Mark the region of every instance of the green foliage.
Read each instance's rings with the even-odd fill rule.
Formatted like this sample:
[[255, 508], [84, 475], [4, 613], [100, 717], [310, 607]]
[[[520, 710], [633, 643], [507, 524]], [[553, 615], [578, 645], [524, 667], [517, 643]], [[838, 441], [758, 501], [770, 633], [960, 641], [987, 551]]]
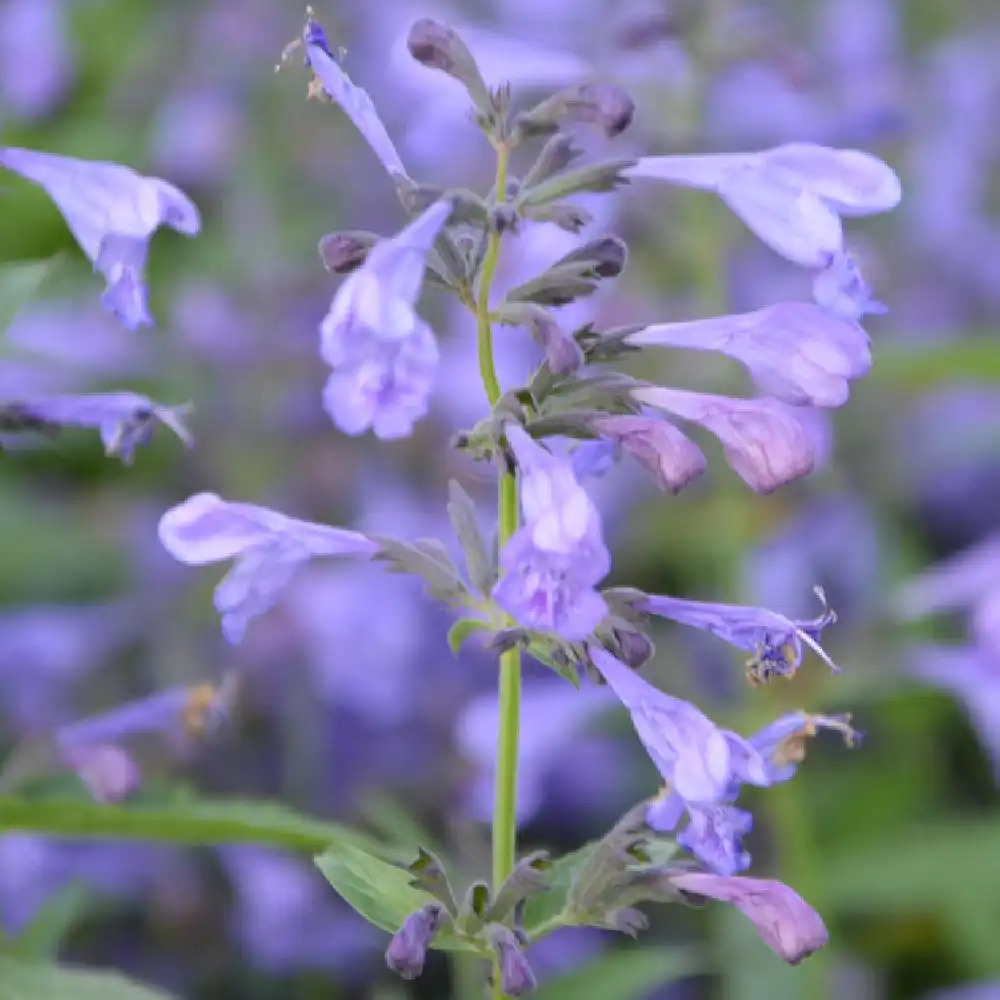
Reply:
[[95, 972], [48, 965], [23, 962], [10, 957], [0, 956], [0, 1000], [171, 1000], [170, 994], [142, 985], [122, 975]]
[[704, 969], [704, 959], [697, 951], [685, 948], [633, 948], [617, 950], [569, 973], [545, 983], [533, 996], [534, 1000], [579, 1000], [583, 998], [613, 998], [617, 1000], [636, 1000], [658, 986], [696, 974]]
[[44, 903], [8, 949], [12, 955], [24, 960], [53, 960], [57, 957], [60, 944], [73, 925], [83, 916], [90, 898], [90, 891], [81, 883], [72, 883]]
[[18, 261], [0, 265], [0, 332], [5, 330], [22, 307], [34, 299], [59, 258], [54, 257], [44, 260]]

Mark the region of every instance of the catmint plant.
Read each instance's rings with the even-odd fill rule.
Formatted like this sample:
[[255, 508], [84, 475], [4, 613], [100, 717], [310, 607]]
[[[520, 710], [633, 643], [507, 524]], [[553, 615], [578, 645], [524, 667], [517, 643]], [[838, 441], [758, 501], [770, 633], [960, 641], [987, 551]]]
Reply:
[[[693, 703], [647, 682], [639, 671], [655, 652], [646, 625], [652, 616], [711, 633], [748, 654], [747, 677], [756, 684], [794, 677], [807, 654], [837, 672], [819, 639], [836, 616], [824, 605], [814, 620], [796, 620], [772, 610], [602, 587], [613, 566], [600, 514], [587, 489], [587, 475], [629, 454], [665, 493], [675, 493], [710, 470], [691, 427], [716, 437], [732, 470], [756, 493], [768, 493], [811, 472], [818, 452], [810, 411], [841, 406], [872, 363], [862, 316], [880, 310], [845, 243], [842, 218], [890, 210], [900, 199], [899, 181], [887, 165], [867, 153], [804, 143], [726, 155], [625, 157], [582, 163], [575, 130], [587, 127], [611, 141], [630, 126], [636, 111], [630, 95], [612, 84], [577, 83], [522, 108], [508, 86], [489, 88], [468, 46], [453, 28], [427, 18], [414, 23], [407, 42], [414, 60], [466, 91], [471, 119], [495, 154], [492, 189], [443, 188], [410, 175], [368, 94], [353, 82], [312, 14], [286, 55], [303, 52], [310, 97], [331, 104], [354, 124], [382, 169], [376, 178], [399, 197], [399, 221], [392, 233], [334, 232], [319, 239], [320, 261], [341, 280], [325, 316], [317, 316], [317, 363], [331, 370], [314, 403], [343, 434], [405, 439], [429, 412], [440, 360], [437, 338], [419, 302], [425, 285], [454, 298], [469, 312], [465, 336], [475, 340], [484, 404], [479, 422], [453, 431], [452, 448], [491, 469], [497, 490], [496, 529], [482, 533], [476, 503], [457, 481], [446, 492], [454, 539], [409, 541], [310, 521], [249, 502], [199, 491], [163, 513], [158, 537], [171, 556], [189, 566], [234, 562], [214, 592], [223, 634], [233, 647], [292, 590], [292, 579], [313, 559], [329, 556], [368, 560], [419, 578], [456, 618], [448, 637], [453, 650], [474, 641], [496, 660], [499, 698], [490, 872], [466, 873], [414, 843], [417, 860], [404, 869], [351, 844], [334, 845], [317, 861], [333, 885], [361, 914], [388, 933], [387, 965], [406, 980], [420, 976], [432, 948], [469, 953], [489, 965], [494, 998], [522, 996], [536, 988], [530, 946], [565, 927], [611, 928], [635, 936], [648, 924], [641, 905], [707, 898], [732, 904], [755, 924], [764, 942], [785, 961], [795, 964], [827, 942], [824, 921], [794, 890], [778, 882], [741, 876], [753, 862], [743, 842], [754, 816], [738, 803], [744, 784], [765, 788], [794, 778], [808, 739], [827, 728], [856, 741], [848, 719], [794, 711], [745, 736], [719, 726]], [[570, 325], [560, 308], [585, 300], [627, 266], [627, 246], [615, 234], [589, 234], [538, 274], [501, 293], [496, 286], [500, 258], [529, 227], [552, 226], [580, 234], [592, 218], [575, 197], [626, 197], [623, 187], [649, 179], [714, 192], [768, 247], [814, 274], [814, 302], [781, 302], [741, 314], [607, 328]], [[662, 780], [603, 837], [564, 858], [517, 854], [522, 659], [526, 656], [556, 672], [568, 718], [597, 685], [625, 709]], [[123, 167], [0, 147], [0, 165], [46, 188], [108, 286], [103, 302], [131, 328], [150, 322], [142, 276], [149, 237], [162, 223], [194, 236], [201, 225], [194, 205], [174, 186]], [[213, 688], [171, 691], [56, 732], [53, 753], [103, 801], [124, 798], [141, 776], [122, 740], [139, 732], [202, 734], [225, 704]], [[13, 428], [96, 427], [108, 452], [128, 462], [158, 422], [191, 444], [180, 409], [123, 393], [12, 401], [0, 407], [0, 420]], [[737, 398], [651, 383], [614, 366], [648, 349], [714, 351], [744, 366], [760, 394]], [[545, 357], [522, 385], [501, 385], [493, 351], [497, 337], [535, 339]]]

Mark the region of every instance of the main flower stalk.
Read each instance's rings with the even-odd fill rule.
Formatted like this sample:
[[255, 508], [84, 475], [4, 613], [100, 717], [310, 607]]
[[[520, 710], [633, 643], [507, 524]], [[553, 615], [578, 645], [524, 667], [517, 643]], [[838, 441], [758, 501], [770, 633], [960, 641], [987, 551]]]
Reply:
[[[516, 798], [521, 692], [521, 664], [519, 650], [513, 649], [502, 653], [499, 664], [499, 717], [496, 774], [492, 830], [492, 875], [496, 893], [513, 870], [516, 860]], [[501, 237], [499, 232], [491, 232], [480, 275], [476, 306], [478, 358], [482, 382], [491, 407], [495, 405], [503, 394], [495, 370], [489, 300], [499, 255]], [[501, 550], [516, 530], [518, 522], [518, 502], [515, 475], [501, 464], [498, 468], [498, 545]], [[495, 195], [497, 201], [503, 200], [506, 190], [509, 149], [502, 142], [498, 144]], [[498, 976], [494, 976], [496, 998], [504, 997]]]

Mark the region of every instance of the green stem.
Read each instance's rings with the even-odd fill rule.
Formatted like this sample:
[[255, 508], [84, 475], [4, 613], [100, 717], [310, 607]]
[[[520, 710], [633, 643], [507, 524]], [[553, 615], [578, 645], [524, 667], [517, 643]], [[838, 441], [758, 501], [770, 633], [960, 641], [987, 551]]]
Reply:
[[[519, 650], [509, 650], [501, 655], [499, 666], [499, 719], [495, 792], [492, 832], [494, 892], [498, 891], [516, 864], [516, 794], [520, 714], [521, 670]], [[489, 298], [499, 258], [501, 234], [491, 231], [480, 275], [476, 305], [478, 358], [481, 378], [491, 407], [496, 405], [503, 393], [495, 371]], [[498, 545], [500, 550], [518, 528], [518, 503], [515, 476], [500, 463], [498, 474]], [[505, 197], [509, 150], [503, 142], [497, 146], [495, 197], [498, 202]], [[504, 997], [498, 969], [494, 968], [494, 997], [498, 1000]]]

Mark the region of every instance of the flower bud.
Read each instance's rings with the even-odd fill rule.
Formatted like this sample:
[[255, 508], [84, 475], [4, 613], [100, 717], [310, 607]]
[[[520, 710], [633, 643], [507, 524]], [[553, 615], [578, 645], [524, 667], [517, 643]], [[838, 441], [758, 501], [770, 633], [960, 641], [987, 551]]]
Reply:
[[418, 19], [411, 27], [407, 39], [407, 46], [414, 59], [429, 68], [444, 72], [464, 85], [477, 108], [482, 112], [488, 112], [491, 104], [488, 89], [476, 62], [467, 46], [455, 30], [447, 25], [429, 18]]
[[526, 188], [548, 179], [563, 170], [583, 152], [573, 145], [574, 137], [568, 133], [556, 132], [545, 144], [523, 181], [522, 187]]
[[319, 255], [326, 270], [335, 274], [346, 274], [358, 268], [366, 259], [371, 249], [379, 239], [375, 233], [356, 231], [346, 231], [329, 233], [321, 237], [317, 247]]
[[386, 952], [386, 961], [389, 968], [405, 979], [415, 979], [422, 973], [429, 945], [440, 925], [444, 914], [444, 908], [439, 902], [430, 902], [407, 917], [390, 942]]
[[615, 137], [626, 129], [633, 119], [635, 107], [631, 96], [621, 88], [612, 84], [596, 83], [587, 83], [561, 90], [532, 109], [517, 116], [514, 127], [521, 136], [545, 134], [555, 131], [567, 120], [595, 125], [609, 138]]
[[488, 929], [488, 934], [499, 959], [502, 992], [511, 997], [519, 997], [536, 989], [537, 981], [516, 935], [508, 928], [494, 923]]

